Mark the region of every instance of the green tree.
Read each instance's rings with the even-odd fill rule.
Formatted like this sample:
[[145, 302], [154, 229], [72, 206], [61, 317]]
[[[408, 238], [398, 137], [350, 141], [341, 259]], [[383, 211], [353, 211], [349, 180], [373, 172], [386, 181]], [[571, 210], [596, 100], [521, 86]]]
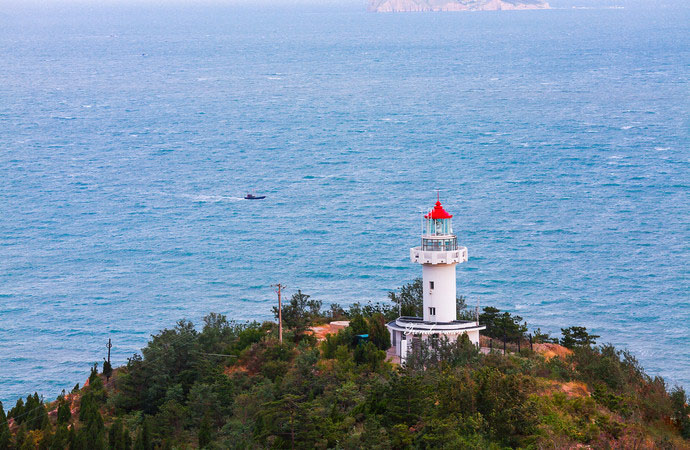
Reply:
[[384, 316], [379, 313], [372, 316], [369, 320], [369, 341], [373, 343], [378, 349], [386, 351], [391, 347], [390, 333], [386, 327]]
[[522, 317], [518, 316], [513, 316], [508, 312], [502, 312], [498, 309], [490, 306], [483, 308], [483, 312], [479, 316], [479, 322], [487, 327], [483, 334], [489, 337], [497, 339], [506, 339], [511, 340], [522, 339], [527, 330], [526, 324], [522, 323]]
[[198, 434], [198, 440], [199, 448], [203, 449], [207, 446], [212, 442], [212, 424], [211, 415], [207, 411], [202, 420], [199, 427]]
[[519, 446], [521, 439], [533, 433], [537, 422], [535, 405], [528, 398], [533, 388], [528, 379], [519, 374], [505, 375], [495, 368], [486, 367], [478, 370], [473, 374], [478, 387], [477, 400], [477, 409], [486, 420], [492, 429], [495, 437], [509, 445], [515, 447]]
[[578, 347], [593, 347], [596, 343], [596, 339], [601, 336], [590, 334], [586, 331], [586, 327], [572, 326], [572, 327], [561, 329], [562, 337], [560, 340], [560, 345], [572, 349]]
[[17, 424], [26, 424], [26, 431], [37, 430], [42, 429], [48, 421], [48, 415], [42, 400], [39, 397], [37, 393], [27, 396], [26, 403], [20, 398], [17, 402], [14, 408], [10, 409], [8, 416], [14, 418]]
[[204, 352], [226, 353], [230, 344], [236, 337], [241, 328], [235, 324], [228, 321], [224, 314], [211, 313], [203, 318], [204, 326], [199, 336], [199, 342]]
[[133, 444], [132, 437], [130, 433], [126, 427], [124, 429], [124, 450], [129, 450], [133, 448]]
[[549, 333], [542, 332], [540, 328], [538, 328], [534, 331], [533, 338], [533, 342], [536, 343], [556, 343], [556, 345], [559, 341], [558, 338], [551, 337]]
[[57, 424], [68, 424], [71, 419], [72, 415], [70, 405], [65, 399], [66, 398], [62, 397], [57, 401], [59, 405], [57, 411]]
[[303, 397], [292, 394], [284, 394], [277, 400], [265, 403], [262, 408], [260, 415], [262, 425], [261, 434], [265, 439], [269, 436], [275, 436], [281, 440], [289, 442], [292, 449], [300, 437], [300, 434], [303, 429], [300, 425], [300, 421], [306, 408]]
[[340, 305], [336, 303], [332, 303], [329, 307], [325, 314], [328, 321], [333, 321], [346, 320], [347, 316], [346, 312]]
[[673, 419], [682, 437], [686, 439], [690, 439], [690, 406], [687, 405], [689, 401], [683, 388], [677, 387], [671, 392], [671, 399], [674, 411], [673, 415]]
[[108, 382], [111, 377], [113, 372], [113, 370], [112, 366], [110, 362], [106, 360], [104, 360], [103, 365], [103, 374]]
[[88, 377], [89, 384], [93, 383], [93, 382], [98, 376], [98, 364], [96, 363], [95, 362], [91, 370], [89, 378]]
[[[404, 316], [423, 317], [423, 278], [416, 278], [412, 282], [402, 286], [399, 293], [392, 291], [388, 293], [388, 297], [396, 306], [393, 317], [397, 317], [397, 315]], [[456, 299], [457, 319], [473, 320], [474, 318], [471, 313], [464, 311], [466, 307], [466, 299], [462, 296], [458, 296]], [[388, 316], [388, 308], [383, 308], [380, 312], [384, 313], [384, 316]]]
[[155, 414], [160, 406], [166, 401], [166, 395], [171, 386], [181, 385], [183, 391], [187, 392], [198, 378], [204, 374], [203, 369], [209, 366], [203, 362], [199, 352], [198, 335], [192, 323], [181, 319], [174, 329], [166, 329], [155, 335], [142, 351], [143, 356], [135, 355], [129, 359], [127, 366], [119, 373], [115, 381], [118, 393], [113, 402], [116, 407], [123, 411], [139, 410], [147, 414]]
[[68, 443], [67, 448], [69, 448], [69, 450], [75, 450], [83, 448], [77, 441], [77, 437], [76, 433], [75, 428], [74, 426], [68, 428], [67, 443]]
[[367, 333], [369, 328], [367, 322], [361, 314], [356, 314], [350, 321], [349, 327], [351, 330], [353, 335], [355, 336]]
[[52, 449], [63, 449], [68, 447], [69, 443], [69, 432], [65, 424], [58, 424], [56, 427], [55, 433], [53, 436], [51, 444], [49, 448]]
[[457, 315], [456, 319], [461, 320], [468, 320], [473, 321], [476, 319], [475, 310], [467, 310], [466, 298], [463, 296], [456, 296], [456, 315]]
[[20, 424], [23, 422], [24, 418], [25, 407], [23, 398], [20, 397], [16, 402], [15, 406], [9, 410], [7, 416], [15, 419], [16, 423]]
[[18, 450], [35, 450], [36, 444], [32, 437], [31, 433], [28, 433], [26, 423], [22, 423], [17, 432], [15, 438], [15, 448]]
[[372, 371], [376, 371], [381, 367], [386, 355], [384, 351], [380, 350], [371, 342], [367, 342], [356, 346], [354, 353], [354, 361], [360, 365], [365, 365]]
[[77, 432], [77, 440], [87, 442], [90, 448], [94, 450], [105, 449], [106, 445], [106, 439], [105, 428], [102, 416], [99, 410], [99, 405], [98, 400], [92, 391], [88, 390], [82, 397], [80, 403], [79, 419], [83, 426]]
[[10, 448], [11, 438], [11, 434], [2, 402], [0, 402], [0, 450], [7, 450]]
[[[292, 296], [291, 300], [282, 306], [282, 319], [284, 326], [294, 331], [296, 340], [301, 339], [308, 328], [312, 321], [320, 316], [321, 301], [310, 299], [310, 295], [304, 294], [299, 290]], [[274, 316], [278, 319], [278, 307], [273, 307]]]
[[140, 427], [134, 442], [134, 450], [153, 450], [154, 448], [152, 443], [151, 436], [149, 428], [149, 420], [145, 417], [142, 424]]
[[386, 419], [391, 421], [393, 425], [398, 424], [404, 424], [408, 427], [416, 425], [427, 412], [430, 405], [428, 393], [421, 374], [417, 374], [407, 371], [392, 380], [385, 394], [387, 405], [385, 409]]
[[118, 419], [113, 422], [108, 431], [108, 448], [111, 450], [129, 450], [129, 448], [125, 435], [127, 432], [124, 427], [123, 423], [121, 419]]
[[422, 278], [416, 278], [413, 282], [402, 286], [398, 295], [392, 290], [388, 295], [390, 300], [398, 307], [401, 316], [423, 317], [423, 282]]

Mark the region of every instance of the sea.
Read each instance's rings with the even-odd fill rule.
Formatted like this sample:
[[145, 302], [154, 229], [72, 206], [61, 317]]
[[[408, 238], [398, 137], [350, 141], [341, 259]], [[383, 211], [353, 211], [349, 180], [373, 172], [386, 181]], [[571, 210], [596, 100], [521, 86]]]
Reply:
[[[327, 305], [388, 301], [387, 293], [421, 276], [421, 268], [409, 261], [409, 248], [420, 243], [420, 217], [439, 197], [452, 218], [460, 242], [469, 249], [469, 261], [457, 267], [458, 291], [472, 307], [491, 305], [523, 317], [529, 327], [558, 335], [562, 327], [581, 326], [638, 358], [650, 376], [663, 376], [670, 385], [690, 386], [690, 6], [643, 1], [624, 6], [467, 13], [368, 14], [361, 2], [316, 4], [51, 2], [14, 2], [0, 4], [0, 399], [8, 409], [18, 398], [37, 391], [48, 401], [86, 379], [92, 364], [103, 362], [111, 338], [113, 364], [120, 365], [149, 342], [150, 336], [184, 318], [201, 328], [205, 314], [219, 312], [238, 322], [271, 320], [277, 297], [272, 284], [283, 283], [287, 299], [299, 289]], [[243, 200], [247, 191], [266, 196], [262, 201]]]

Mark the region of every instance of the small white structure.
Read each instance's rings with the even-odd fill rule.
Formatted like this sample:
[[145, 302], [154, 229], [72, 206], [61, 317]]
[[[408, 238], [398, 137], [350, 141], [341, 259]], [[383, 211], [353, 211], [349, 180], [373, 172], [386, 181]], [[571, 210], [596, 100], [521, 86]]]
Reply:
[[467, 247], [458, 247], [457, 238], [452, 229], [452, 216], [445, 211], [439, 199], [432, 211], [424, 215], [421, 246], [409, 249], [411, 262], [422, 264], [423, 284], [423, 317], [412, 317], [402, 316], [387, 324], [396, 355], [404, 362], [413, 339], [425, 340], [432, 336], [437, 337], [443, 335], [454, 342], [461, 334], [467, 334], [472, 343], [479, 346], [479, 331], [487, 328], [476, 321], [457, 321], [456, 288], [456, 265], [468, 260]]

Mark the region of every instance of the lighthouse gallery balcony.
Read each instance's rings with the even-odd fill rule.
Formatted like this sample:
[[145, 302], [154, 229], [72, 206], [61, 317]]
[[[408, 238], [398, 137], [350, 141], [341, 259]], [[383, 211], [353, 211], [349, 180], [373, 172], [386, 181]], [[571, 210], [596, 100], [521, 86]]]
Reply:
[[466, 247], [459, 247], [454, 250], [445, 250], [437, 251], [425, 250], [421, 247], [415, 247], [410, 249], [410, 260], [413, 262], [423, 264], [455, 264], [465, 262], [468, 260], [468, 252]]

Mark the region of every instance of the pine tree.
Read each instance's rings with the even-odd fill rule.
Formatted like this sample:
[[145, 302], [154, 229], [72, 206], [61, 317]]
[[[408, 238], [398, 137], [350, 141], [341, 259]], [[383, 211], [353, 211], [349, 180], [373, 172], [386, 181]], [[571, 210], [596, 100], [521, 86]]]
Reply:
[[22, 424], [17, 431], [16, 435], [15, 436], [15, 444], [14, 448], [18, 449], [23, 445], [25, 440], [26, 440], [27, 434], [26, 425]]
[[596, 339], [601, 336], [591, 334], [587, 332], [585, 327], [572, 326], [561, 330], [563, 336], [560, 341], [560, 345], [572, 349], [578, 347], [590, 347], [596, 344]]
[[31, 403], [31, 409], [27, 409], [27, 415], [26, 420], [29, 430], [37, 430], [42, 429], [49, 423], [48, 414], [41, 398], [40, 399], [37, 393], [32, 396], [27, 397], [27, 406]]
[[423, 314], [423, 282], [422, 278], [416, 278], [413, 282], [401, 287], [399, 296], [394, 292], [389, 292], [389, 297], [391, 301], [397, 305], [401, 316], [408, 316], [421, 317]]
[[72, 415], [70, 405], [63, 397], [59, 403], [57, 414], [57, 424], [68, 424], [71, 419]]
[[52, 432], [52, 427], [49, 421], [45, 423], [45, 424], [41, 431], [41, 438], [38, 444], [38, 450], [50, 450], [54, 448], [60, 448], [58, 447], [54, 447], [54, 435]]
[[349, 326], [351, 329], [354, 336], [367, 333], [368, 331], [368, 326], [366, 321], [361, 314], [356, 314], [351, 320]]
[[76, 434], [75, 430], [74, 425], [69, 427], [68, 431], [67, 440], [69, 450], [74, 450], [77, 448], [76, 445]]
[[126, 450], [131, 450], [133, 446], [132, 438], [130, 433], [127, 428], [124, 428], [123, 432], [124, 440], [124, 445], [123, 449]]
[[152, 447], [149, 426], [148, 419], [144, 419], [142, 426], [141, 426], [134, 443], [134, 450], [153, 450], [153, 445]]
[[74, 431], [74, 427], [71, 427], [70, 430], [71, 431], [70, 436], [70, 443], [69, 450], [92, 450], [87, 440], [87, 436], [85, 432], [80, 431]]
[[109, 429], [108, 436], [109, 450], [124, 450], [125, 446], [124, 431], [123, 425], [121, 420], [117, 419], [111, 426]]
[[109, 380], [112, 375], [113, 370], [110, 362], [106, 360], [106, 361], [103, 362], [103, 374], [106, 378], [107, 382]]
[[207, 412], [204, 416], [201, 422], [198, 433], [198, 439], [199, 447], [203, 449], [205, 447], [212, 441], [212, 437], [211, 420], [210, 414]]
[[36, 450], [37, 446], [33, 434], [25, 431], [22, 435], [22, 441], [20, 442], [18, 438], [16, 446], [19, 450]]
[[91, 391], [88, 391], [82, 398], [80, 408], [79, 419], [84, 425], [77, 433], [79, 440], [84, 439], [89, 445], [92, 450], [105, 449], [105, 429], [103, 419], [99, 410], [98, 405]]
[[394, 424], [403, 423], [409, 427], [415, 425], [419, 419], [425, 412], [427, 404], [428, 398], [423, 385], [421, 376], [408, 373], [404, 373], [391, 383], [388, 395], [388, 406], [387, 411], [388, 417]]
[[373, 343], [379, 350], [388, 350], [391, 346], [390, 334], [385, 325], [385, 320], [382, 314], [378, 313], [371, 317], [369, 321], [369, 341]]
[[10, 446], [11, 440], [11, 434], [8, 423], [7, 418], [5, 414], [4, 409], [1, 401], [0, 404], [0, 450], [8, 450]]
[[90, 385], [98, 376], [98, 364], [96, 363], [94, 363], [94, 365], [92, 369], [88, 380]]
[[[293, 331], [297, 340], [300, 340], [302, 336], [309, 326], [311, 321], [320, 315], [320, 309], [322, 305], [322, 301], [310, 299], [310, 295], [304, 294], [300, 290], [292, 296], [289, 302], [282, 304], [282, 318], [284, 326]], [[278, 307], [272, 307], [276, 319], [279, 315]]]
[[23, 399], [19, 398], [16, 403], [14, 407], [10, 409], [8, 413], [8, 417], [14, 418], [17, 424], [23, 422], [24, 417], [25, 407]]
[[127, 429], [125, 428], [121, 419], [117, 419], [110, 427], [108, 433], [108, 444], [107, 448], [110, 450], [132, 450], [132, 442], [131, 437]]
[[69, 444], [69, 432], [65, 424], [59, 424], [56, 428], [55, 435], [54, 433], [50, 449], [62, 449], [66, 448]]

